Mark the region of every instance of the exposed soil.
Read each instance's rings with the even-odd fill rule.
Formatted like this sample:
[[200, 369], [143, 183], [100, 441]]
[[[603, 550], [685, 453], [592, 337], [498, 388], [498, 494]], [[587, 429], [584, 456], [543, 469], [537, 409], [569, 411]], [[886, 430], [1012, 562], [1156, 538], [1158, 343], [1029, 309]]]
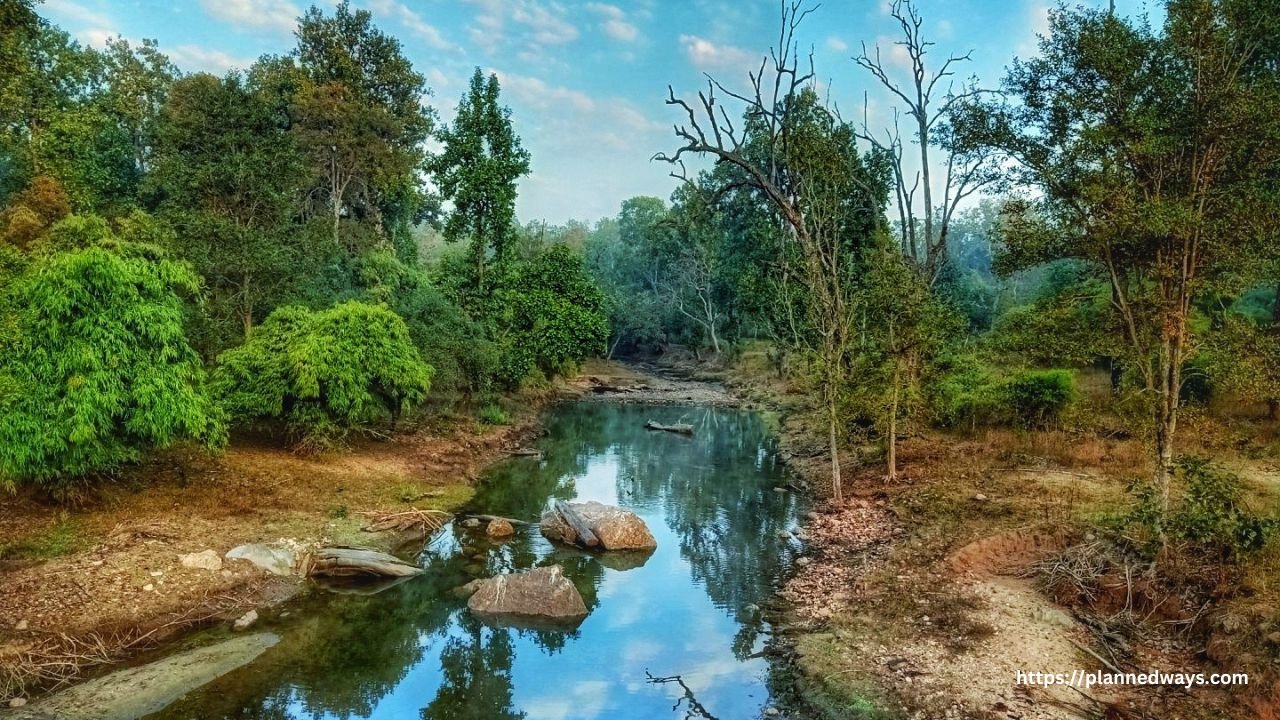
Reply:
[[472, 496], [471, 484], [484, 467], [527, 443], [539, 431], [540, 411], [557, 397], [587, 393], [586, 379], [580, 378], [549, 391], [512, 400], [507, 411], [512, 420], [505, 426], [484, 426], [464, 417], [440, 416], [429, 425], [384, 440], [360, 439], [347, 449], [317, 456], [300, 455], [266, 438], [237, 438], [221, 456], [176, 450], [127, 472], [76, 507], [55, 503], [31, 493], [0, 497], [0, 702], [60, 687], [82, 678], [98, 666], [119, 661], [200, 626], [235, 618], [250, 608], [279, 603], [304, 586], [300, 580], [272, 576], [242, 561], [224, 561], [221, 571], [183, 567], [180, 556], [211, 549], [221, 555], [235, 545], [254, 542], [370, 544], [360, 512], [436, 508], [450, 510], [463, 504]]

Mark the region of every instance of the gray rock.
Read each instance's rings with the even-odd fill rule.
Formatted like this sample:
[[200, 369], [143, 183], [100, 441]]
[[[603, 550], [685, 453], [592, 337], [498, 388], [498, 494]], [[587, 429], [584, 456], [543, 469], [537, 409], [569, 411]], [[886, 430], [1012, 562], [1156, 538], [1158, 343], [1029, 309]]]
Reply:
[[212, 549], [208, 549], [200, 552], [181, 555], [179, 559], [182, 565], [187, 568], [214, 571], [218, 571], [222, 570], [222, 560], [218, 553]]
[[523, 572], [502, 575], [478, 581], [468, 601], [468, 609], [481, 618], [501, 624], [528, 625], [551, 624], [575, 624], [585, 618], [588, 613], [581, 595], [573, 584], [563, 573], [561, 566], [553, 565]]
[[259, 617], [256, 610], [250, 610], [234, 622], [233, 629], [237, 631], [243, 631], [256, 623]]
[[244, 544], [236, 547], [227, 552], [225, 558], [235, 560], [244, 560], [275, 575], [288, 576], [296, 573], [297, 558], [294, 552], [287, 548], [263, 544]]
[[469, 518], [462, 521], [463, 527], [468, 528], [476, 528], [480, 526], [480, 520], [475, 518]]
[[134, 720], [159, 711], [188, 693], [237, 668], [249, 663], [278, 642], [279, 638], [268, 632], [236, 637], [214, 645], [183, 652], [150, 664], [118, 671], [73, 687], [34, 703], [8, 716], [4, 720]]

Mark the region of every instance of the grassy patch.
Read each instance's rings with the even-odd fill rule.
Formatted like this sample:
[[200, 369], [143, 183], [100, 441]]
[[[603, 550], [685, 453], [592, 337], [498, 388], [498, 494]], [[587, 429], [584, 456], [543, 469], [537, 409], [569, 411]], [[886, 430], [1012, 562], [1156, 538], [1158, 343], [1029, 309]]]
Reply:
[[86, 549], [91, 545], [91, 541], [74, 520], [64, 513], [54, 524], [44, 531], [0, 545], [0, 561], [45, 560], [67, 556]]

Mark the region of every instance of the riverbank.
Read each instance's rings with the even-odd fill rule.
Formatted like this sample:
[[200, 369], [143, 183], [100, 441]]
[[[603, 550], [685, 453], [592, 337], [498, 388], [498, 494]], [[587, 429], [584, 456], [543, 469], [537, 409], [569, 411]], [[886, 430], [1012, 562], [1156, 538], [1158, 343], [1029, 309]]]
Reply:
[[[1072, 718], [1175, 718], [1266, 717], [1268, 688], [1075, 688], [1017, 683], [1017, 672], [1111, 671], [1099, 658], [1115, 653], [1116, 631], [1089, 609], [1056, 604], [1042, 588], [1039, 563], [1082, 541], [1100, 517], [1128, 508], [1127, 481], [1145, 473], [1145, 449], [1139, 440], [1067, 431], [1018, 432], [994, 429], [963, 436], [922, 430], [899, 441], [900, 479], [890, 484], [883, 479], [879, 449], [871, 445], [841, 448], [847, 501], [840, 509], [819, 503], [805, 528], [806, 554], [779, 595], [777, 651], [795, 664], [798, 694], [814, 715], [832, 718], [996, 718], [1014, 720], [1054, 720]], [[821, 421], [803, 389], [779, 377], [765, 351], [746, 351], [729, 366], [714, 368], [677, 356], [664, 361], [666, 373], [721, 380], [744, 402], [778, 411], [780, 444], [793, 472], [821, 498], [829, 491], [829, 463]], [[1219, 626], [1217, 653], [1170, 629], [1128, 628], [1122, 665], [1132, 671], [1156, 668], [1177, 672], [1241, 671], [1251, 655], [1220, 649], [1232, 644]], [[1254, 484], [1262, 501], [1272, 506], [1279, 472], [1209, 418], [1191, 418], [1188, 422], [1186, 452], [1206, 452], [1227, 460]], [[1255, 635], [1256, 620], [1233, 631], [1237, 639]]]
[[341, 452], [302, 456], [266, 438], [239, 438], [219, 457], [175, 450], [129, 471], [76, 506], [58, 505], [30, 493], [0, 498], [0, 707], [17, 698], [17, 703], [93, 675], [95, 670], [156, 648], [198, 628], [238, 618], [247, 611], [277, 605], [303, 589], [303, 580], [273, 576], [245, 562], [219, 561], [219, 567], [187, 567], [182, 556], [211, 551], [219, 557], [236, 544], [281, 541], [298, 545], [371, 543], [360, 512], [459, 508], [473, 496], [473, 482], [484, 468], [525, 445], [539, 433], [543, 409], [561, 398], [589, 393], [587, 374], [507, 401], [508, 425], [482, 425], [468, 417], [441, 415], [413, 431], [385, 439], [361, 438]]

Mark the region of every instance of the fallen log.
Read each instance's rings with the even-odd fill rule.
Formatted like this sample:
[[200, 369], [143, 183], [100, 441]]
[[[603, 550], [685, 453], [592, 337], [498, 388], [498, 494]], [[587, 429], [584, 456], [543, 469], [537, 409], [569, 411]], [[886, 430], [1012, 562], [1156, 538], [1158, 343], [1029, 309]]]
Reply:
[[599, 545], [599, 539], [579, 513], [564, 501], [556, 501], [553, 507], [558, 516], [575, 532], [578, 544], [584, 547], [595, 547]]
[[504, 520], [514, 526], [519, 526], [530, 525], [530, 522], [506, 517], [484, 514], [471, 514], [463, 516], [468, 519], [476, 519], [482, 522], [486, 523], [498, 520]]
[[344, 546], [331, 546], [317, 549], [309, 560], [306, 574], [310, 576], [335, 577], [405, 577], [419, 574], [423, 572], [422, 568], [388, 554], [368, 549]]
[[646, 429], [658, 431], [662, 431], [692, 436], [694, 433], [694, 426], [680, 423], [669, 425], [662, 424], [652, 420], [648, 420], [645, 425]]

